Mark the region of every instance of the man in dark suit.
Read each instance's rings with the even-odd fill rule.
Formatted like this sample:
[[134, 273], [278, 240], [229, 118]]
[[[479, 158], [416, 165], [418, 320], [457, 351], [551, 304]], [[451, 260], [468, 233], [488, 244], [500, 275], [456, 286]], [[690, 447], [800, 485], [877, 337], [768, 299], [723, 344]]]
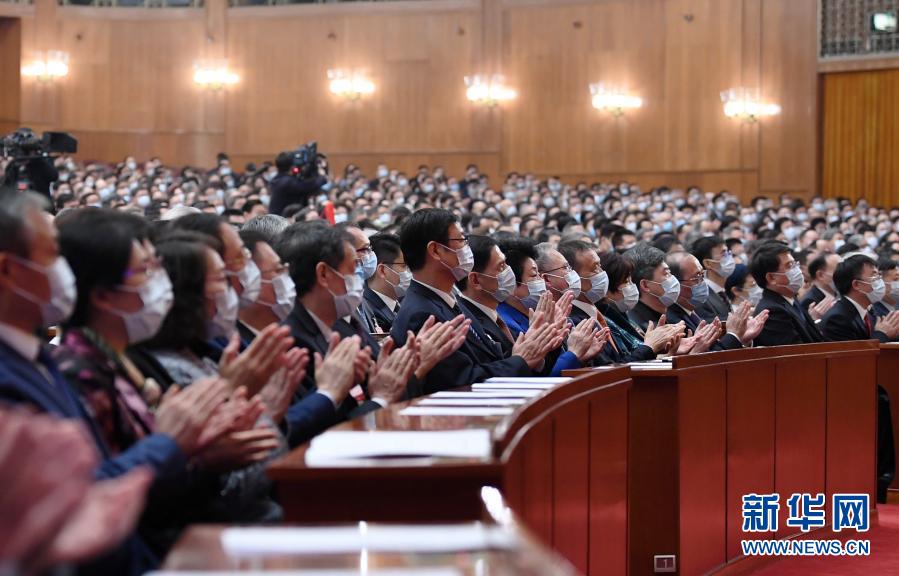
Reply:
[[634, 262], [633, 282], [639, 287], [640, 299], [633, 309], [628, 312], [628, 317], [641, 331], [645, 332], [650, 321], [657, 325], [669, 306], [675, 302], [680, 292], [678, 280], [671, 274], [665, 260], [666, 256], [664, 252], [645, 243], [641, 243], [626, 252], [625, 256]]
[[369, 278], [364, 294], [365, 300], [372, 312], [377, 323], [384, 331], [389, 332], [392, 328], [393, 322], [399, 309], [400, 301], [411, 283], [412, 275], [405, 263], [399, 241], [399, 237], [393, 234], [377, 234], [370, 237], [371, 246], [376, 255], [378, 264], [374, 275]]
[[[342, 338], [358, 336], [363, 345], [355, 361], [355, 388], [337, 393], [317, 388], [314, 363], [311, 362], [302, 386], [301, 401], [292, 405], [288, 412], [289, 421], [293, 410], [300, 410], [308, 398], [324, 394], [329, 401], [316, 404], [315, 409], [304, 421], [319, 429], [310, 431], [313, 435], [342, 418], [354, 417], [371, 411], [399, 399], [404, 394], [405, 386], [397, 387], [394, 381], [378, 376], [368, 378], [372, 363], [379, 353], [378, 345], [355, 315], [362, 296], [362, 284], [356, 273], [356, 253], [349, 235], [339, 229], [302, 223], [291, 226], [284, 233], [277, 247], [279, 255], [288, 265], [296, 287], [297, 299], [295, 306], [284, 322], [291, 330], [296, 346], [308, 349], [310, 354], [325, 356], [328, 352], [332, 334], [338, 334]], [[301, 432], [301, 436], [308, 437], [310, 432]]]
[[483, 330], [492, 344], [500, 350], [502, 357], [511, 356], [514, 340], [510, 330], [497, 312], [498, 305], [509, 297], [516, 287], [515, 276], [511, 268], [506, 265], [505, 258], [495, 240], [487, 236], [470, 236], [469, 242], [474, 258], [473, 270], [470, 274], [456, 283], [457, 288], [462, 292], [461, 304], [479, 321]]
[[[882, 343], [895, 340], [899, 333], [899, 312], [894, 311], [883, 317], [875, 318], [870, 306], [881, 301], [886, 291], [886, 286], [875, 261], [867, 256], [859, 254], [850, 257], [838, 264], [834, 274], [834, 282], [841, 298], [825, 316], [822, 322], [822, 333], [828, 341], [843, 341], [877, 339]], [[878, 502], [885, 502], [888, 488], [895, 474], [895, 457], [889, 394], [878, 384]]]
[[[348, 235], [355, 252], [355, 272], [364, 284], [370, 277], [374, 275], [378, 265], [377, 257], [368, 238], [362, 230], [354, 224], [344, 224], [337, 227]], [[355, 311], [363, 327], [371, 334], [388, 332], [377, 321], [373, 311], [364, 297], [364, 287], [363, 289], [363, 298]]]
[[432, 315], [439, 322], [450, 322], [462, 313], [469, 321], [464, 342], [459, 349], [436, 364], [423, 381], [422, 393], [427, 393], [469, 385], [496, 376], [527, 376], [542, 366], [545, 355], [556, 347], [561, 335], [553, 332], [554, 328], [536, 329], [532, 326], [525, 338], [514, 344], [511, 357], [503, 358], [500, 351], [491, 344], [479, 321], [458, 303], [452, 292], [455, 282], [467, 276], [471, 272], [474, 262], [468, 240], [456, 218], [450, 211], [439, 209], [424, 209], [413, 213], [403, 224], [400, 235], [402, 251], [414, 278], [395, 321], [391, 335], [398, 344], [405, 343], [407, 331], [417, 333]]
[[812, 285], [808, 292], [803, 296], [800, 303], [804, 309], [808, 310], [813, 320], [820, 320], [833, 304], [834, 300], [838, 297], [834, 281], [834, 272], [842, 259], [839, 255], [832, 253], [823, 253], [814, 258], [808, 265], [809, 274], [812, 280]]
[[[703, 321], [694, 310], [706, 301], [709, 291], [708, 286], [705, 282], [705, 272], [696, 257], [686, 252], [676, 252], [668, 255], [667, 263], [673, 275], [680, 281], [680, 291], [676, 302], [667, 309], [666, 316], [669, 323], [684, 322], [687, 329], [695, 334]], [[711, 346], [710, 351], [717, 351], [738, 349], [751, 344], [754, 338], [761, 332], [768, 315], [763, 312], [754, 318], [748, 318], [748, 309], [730, 313], [726, 318], [727, 333], [722, 336]]]
[[296, 292], [295, 285], [289, 273], [289, 267], [281, 259], [263, 234], [252, 231], [241, 231], [240, 236], [247, 248], [251, 251], [253, 260], [259, 269], [261, 277], [261, 286], [259, 295], [253, 303], [240, 309], [237, 327], [243, 343], [249, 344], [261, 330], [273, 323], [279, 323], [285, 320], [293, 308], [296, 300]]
[[706, 282], [709, 288], [707, 301], [696, 308], [695, 312], [699, 317], [707, 322], [711, 322], [716, 318], [722, 321], [726, 321], [731, 311], [730, 303], [725, 293], [725, 286], [727, 278], [733, 273], [736, 264], [734, 258], [721, 237], [713, 236], [699, 238], [691, 245], [691, 254], [699, 261], [706, 272]]
[[750, 272], [758, 285], [763, 289], [763, 295], [755, 311], [757, 315], [766, 310], [770, 313], [763, 330], [755, 340], [756, 345], [771, 346], [823, 342], [823, 337], [807, 310], [803, 309], [796, 298], [803, 285], [804, 279], [801, 269], [793, 257], [787, 245], [779, 241], [771, 240], [760, 245], [753, 254], [749, 267]]

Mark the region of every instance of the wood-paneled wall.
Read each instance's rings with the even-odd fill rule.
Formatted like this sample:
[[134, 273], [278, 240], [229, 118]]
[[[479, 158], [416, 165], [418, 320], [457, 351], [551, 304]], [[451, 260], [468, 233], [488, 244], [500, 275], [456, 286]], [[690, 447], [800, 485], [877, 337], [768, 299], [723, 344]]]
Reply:
[[[349, 160], [370, 169], [382, 161], [409, 170], [424, 162], [444, 164], [454, 172], [473, 160], [491, 175], [513, 170], [560, 175], [567, 180], [627, 179], [650, 185], [662, 183], [727, 188], [745, 196], [786, 190], [809, 195], [816, 189], [816, 101], [815, 0], [433, 0], [371, 4], [308, 5], [230, 9], [218, 21], [202, 10], [167, 10], [60, 8], [53, 15], [51, 41], [37, 34], [34, 18], [22, 15], [22, 54], [53, 41], [71, 54], [71, 75], [57, 87], [22, 81], [21, 121], [39, 128], [69, 129], [79, 137], [83, 156], [115, 161], [128, 153], [160, 156], [169, 162], [210, 163], [218, 150], [226, 150], [239, 162], [269, 158], [280, 150], [316, 138], [338, 167]], [[751, 126], [724, 118], [718, 93], [739, 85], [760, 86], [763, 95], [783, 106], [783, 114]], [[479, 109], [466, 103], [462, 79], [467, 73], [503, 71], [519, 91], [519, 99], [502, 109]], [[205, 93], [191, 85], [192, 60], [210, 53], [226, 55], [242, 82], [228, 93]], [[373, 98], [353, 103], [338, 101], [327, 92], [325, 73], [329, 67], [365, 67], [378, 85]], [[644, 108], [616, 119], [596, 112], [590, 105], [589, 82], [622, 83], [644, 99]]]
[[855, 200], [863, 197], [874, 204], [890, 207], [899, 205], [899, 112], [896, 107], [899, 100], [899, 69], [887, 70], [826, 74], [823, 83], [822, 187], [824, 195], [831, 197], [843, 196]]

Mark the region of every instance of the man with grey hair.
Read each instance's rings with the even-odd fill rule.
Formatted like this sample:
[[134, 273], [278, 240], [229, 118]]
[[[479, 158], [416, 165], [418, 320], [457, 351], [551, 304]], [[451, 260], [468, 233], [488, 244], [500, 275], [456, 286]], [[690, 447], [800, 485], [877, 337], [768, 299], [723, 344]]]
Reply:
[[679, 283], [670, 272], [669, 268], [665, 261], [666, 256], [664, 252], [651, 246], [647, 243], [641, 242], [625, 253], [624, 257], [628, 258], [634, 262], [634, 270], [632, 274], [632, 281], [638, 286], [640, 293], [640, 299], [636, 305], [628, 314], [629, 319], [642, 330], [646, 330], [650, 322], [657, 325], [669, 306], [675, 301], [680, 289]]
[[254, 217], [245, 223], [241, 229], [243, 231], [257, 232], [265, 236], [269, 245], [274, 245], [277, 239], [290, 224], [289, 220], [281, 216], [273, 214], [267, 214]]

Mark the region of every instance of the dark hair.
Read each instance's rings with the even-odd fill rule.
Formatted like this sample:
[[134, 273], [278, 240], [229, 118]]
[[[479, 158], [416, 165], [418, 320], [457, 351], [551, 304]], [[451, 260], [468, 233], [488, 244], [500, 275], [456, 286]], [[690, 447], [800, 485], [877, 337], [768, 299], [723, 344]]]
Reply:
[[[493, 250], [498, 245], [494, 239], [488, 236], [476, 235], [472, 235], [469, 239], [469, 243], [474, 257], [473, 272], [483, 272], [490, 260]], [[456, 286], [463, 291], [467, 289], [468, 283], [467, 276], [456, 282]]]
[[808, 270], [810, 277], [814, 280], [816, 276], [817, 272], [821, 271], [827, 267], [827, 258], [833, 254], [829, 252], [819, 254], [819, 255], [812, 260], [808, 265]]
[[265, 206], [260, 200], [254, 199], [248, 199], [244, 204], [242, 208], [241, 207], [242, 214], [248, 214], [257, 206]]
[[240, 230], [239, 235], [247, 249], [249, 249], [255, 257], [257, 254], [257, 248], [260, 243], [270, 244], [269, 238], [261, 232], [249, 230]]
[[680, 240], [673, 234], [669, 233], [664, 233], [652, 242], [653, 247], [660, 250], [665, 253], [669, 252], [671, 248], [674, 244], [679, 244]]
[[844, 260], [838, 264], [834, 273], [834, 283], [838, 291], [842, 296], [846, 296], [851, 290], [853, 281], [859, 279], [859, 275], [867, 264], [877, 269], [877, 263], [871, 258], [865, 255], [858, 254], [850, 257]]
[[275, 159], [275, 165], [278, 171], [283, 173], [288, 171], [292, 168], [293, 164], [293, 155], [289, 152], [285, 151], [280, 153], [279, 153]]
[[148, 223], [137, 215], [109, 209], [84, 209], [71, 212], [57, 222], [60, 252], [67, 260], [76, 278], [78, 296], [73, 314], [65, 323], [65, 327], [77, 327], [85, 325], [89, 319], [91, 293], [94, 288], [114, 288], [122, 283], [130, 261], [134, 240], [142, 241], [148, 237]]
[[612, 245], [615, 246], [619, 245], [623, 240], [624, 237], [630, 235], [636, 237], [636, 233], [627, 228], [623, 228], [615, 231], [612, 235], [611, 240]]
[[329, 226], [296, 223], [287, 228], [282, 234], [275, 248], [281, 259], [290, 266], [290, 275], [296, 286], [297, 296], [303, 296], [313, 288], [316, 282], [315, 268], [320, 261], [337, 270], [346, 255], [345, 243], [352, 241], [349, 235], [345, 232]]
[[896, 269], [899, 265], [896, 261], [886, 257], [880, 257], [877, 262], [877, 267], [880, 272], [883, 273]]
[[733, 291], [734, 288], [740, 288], [741, 290], [749, 273], [748, 267], [743, 264], [737, 264], [734, 268], [734, 272], [725, 280], [725, 292], [728, 298], [732, 302], [736, 299]]
[[445, 246], [449, 243], [448, 236], [450, 226], [459, 221], [453, 213], [445, 209], [431, 208], [417, 211], [412, 214], [404, 221], [400, 231], [400, 242], [406, 263], [413, 272], [422, 268], [426, 261], [427, 246], [432, 240]]
[[763, 243], [758, 246], [753, 253], [749, 265], [749, 271], [759, 286], [764, 289], [767, 285], [766, 274], [778, 272], [780, 266], [779, 255], [786, 253], [791, 253], [789, 247], [784, 243], [772, 240]]
[[623, 256], [630, 259], [633, 263], [634, 267], [632, 278], [635, 284], [639, 285], [642, 280], [652, 281], [655, 271], [661, 264], [665, 262], [666, 254], [660, 250], [645, 243], [639, 243], [633, 248], [627, 251]]
[[632, 276], [635, 268], [633, 261], [626, 257], [621, 255], [614, 251], [609, 251], [599, 254], [602, 266], [608, 275], [609, 281], [608, 291], [613, 292], [618, 291], [628, 277]]
[[714, 236], [710, 237], [701, 237], [694, 241], [689, 252], [698, 259], [701, 267], [705, 268], [704, 260], [712, 259], [712, 253], [714, 249], [720, 246], [725, 246], [724, 240], [718, 236]]
[[743, 245], [743, 241], [741, 239], [737, 238], [730, 238], [725, 241], [726, 246], [728, 250], [733, 250], [733, 247], [737, 245]]
[[220, 255], [224, 255], [224, 242], [221, 230], [221, 223], [228, 224], [221, 217], [215, 214], [203, 213], [194, 213], [182, 216], [171, 221], [169, 226], [172, 231], [189, 231], [199, 233], [210, 237], [215, 240], [213, 247]]
[[844, 242], [846, 243], [837, 250], [837, 254], [842, 256], [852, 252], [856, 252], [860, 250], [860, 246], [852, 242]]
[[379, 263], [389, 264], [394, 263], [401, 254], [400, 241], [398, 236], [394, 234], [384, 233], [377, 233], [368, 238], [372, 249], [376, 255]]
[[206, 340], [206, 299], [205, 294], [206, 272], [206, 248], [213, 249], [208, 235], [186, 231], [169, 234], [160, 239], [156, 248], [173, 286], [174, 302], [157, 335], [145, 344], [150, 348], [182, 349], [186, 347], [195, 348]]
[[578, 240], [569, 240], [558, 244], [557, 249], [562, 255], [574, 271], [577, 267], [577, 255], [584, 252], [594, 251], [594, 246], [586, 242]]
[[522, 237], [503, 239], [498, 242], [498, 246], [505, 256], [507, 265], [513, 270], [517, 282], [522, 283], [524, 261], [528, 258], [536, 260], [538, 256], [535, 242], [530, 239]]

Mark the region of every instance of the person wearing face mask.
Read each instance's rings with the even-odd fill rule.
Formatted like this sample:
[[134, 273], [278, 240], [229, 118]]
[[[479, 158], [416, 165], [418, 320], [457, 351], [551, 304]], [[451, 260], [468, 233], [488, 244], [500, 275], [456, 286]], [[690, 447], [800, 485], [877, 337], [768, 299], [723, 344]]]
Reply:
[[[347, 233], [353, 244], [356, 255], [356, 262], [355, 273], [362, 283], [364, 293], [364, 287], [369, 278], [374, 275], [378, 266], [377, 255], [373, 250], [369, 239], [359, 227], [353, 224], [336, 226], [337, 228]], [[355, 311], [367, 331], [371, 334], [384, 333], [385, 329], [378, 324], [376, 316], [364, 297], [358, 304]]]
[[[875, 339], [882, 343], [894, 341], [899, 337], [899, 310], [878, 318], [871, 307], [882, 301], [887, 291], [886, 285], [875, 261], [864, 255], [854, 255], [844, 260], [837, 265], [834, 275], [834, 282], [841, 297], [821, 322], [821, 331], [826, 341], [850, 341]], [[887, 490], [895, 475], [895, 454], [889, 395], [883, 387], [878, 384], [878, 447], [877, 460], [878, 502], [886, 502]]]
[[770, 313], [764, 328], [755, 341], [755, 345], [770, 346], [822, 342], [823, 338], [815, 322], [797, 299], [797, 295], [802, 287], [804, 279], [800, 266], [795, 260], [788, 246], [776, 240], [769, 240], [758, 246], [752, 255], [749, 266], [749, 270], [756, 282], [763, 290], [763, 295], [756, 308], [756, 315], [766, 310]]
[[[213, 238], [219, 255], [225, 263], [225, 273], [228, 278], [229, 283], [238, 299], [238, 306], [242, 308], [252, 305], [258, 297], [261, 289], [261, 277], [259, 269], [253, 260], [252, 255], [241, 239], [237, 230], [221, 217], [210, 214], [189, 214], [171, 221], [171, 229], [199, 232]], [[229, 336], [228, 334], [216, 334], [216, 337]]]
[[308, 206], [311, 198], [314, 198], [328, 181], [324, 175], [316, 174], [307, 179], [300, 179], [292, 172], [294, 164], [293, 156], [291, 152], [286, 151], [279, 154], [274, 161], [278, 172], [270, 182], [270, 191], [269, 214], [281, 215], [285, 208], [291, 205], [296, 204], [303, 206]]
[[377, 257], [377, 265], [375, 273], [369, 278], [364, 293], [365, 300], [379, 326], [388, 333], [391, 329], [393, 322], [400, 307], [400, 301], [408, 289], [411, 283], [412, 275], [407, 266], [400, 248], [399, 239], [396, 235], [380, 233], [370, 237], [371, 247]]
[[886, 288], [884, 297], [881, 301], [874, 304], [872, 309], [875, 317], [880, 318], [899, 308], [899, 264], [890, 258], [882, 257], [877, 262], [878, 268], [885, 283]]
[[512, 269], [516, 279], [516, 285], [510, 296], [498, 305], [497, 312], [509, 328], [514, 340], [518, 335], [527, 331], [529, 327], [529, 317], [530, 311], [536, 308], [540, 299], [547, 290], [545, 281], [540, 277], [536, 262], [538, 256], [534, 241], [529, 239], [518, 237], [512, 237], [498, 241], [498, 246], [506, 258], [507, 266]]
[[665, 261], [665, 253], [646, 244], [642, 243], [626, 253], [626, 257], [634, 262], [634, 270], [632, 276], [633, 282], [637, 285], [640, 295], [639, 301], [628, 313], [628, 317], [641, 331], [645, 331], [651, 322], [657, 325], [669, 306], [677, 300], [680, 292], [680, 285], [677, 279], [671, 273]]
[[724, 240], [718, 236], [700, 238], [693, 242], [690, 252], [702, 265], [706, 272], [706, 282], [709, 292], [707, 301], [696, 308], [696, 312], [699, 317], [707, 322], [712, 322], [716, 317], [722, 321], [726, 320], [731, 311], [731, 307], [725, 293], [725, 286], [727, 278], [733, 273], [736, 264], [732, 254], [726, 247]]
[[474, 257], [474, 263], [472, 271], [467, 277], [459, 280], [456, 284], [462, 294], [462, 304], [480, 323], [482, 329], [493, 344], [500, 349], [504, 357], [511, 355], [514, 339], [511, 332], [496, 310], [499, 305], [510, 297], [516, 286], [514, 271], [507, 265], [505, 257], [493, 239], [487, 236], [471, 236], [469, 241]]
[[[668, 322], [684, 322], [687, 329], [695, 334], [705, 322], [696, 314], [696, 308], [707, 302], [709, 289], [705, 279], [705, 272], [696, 257], [686, 252], [669, 254], [666, 261], [673, 276], [679, 280], [680, 290], [676, 301], [667, 308], [666, 315]], [[716, 351], [737, 349], [751, 345], [754, 338], [761, 332], [768, 315], [765, 311], [754, 317], [749, 316], [750, 308], [748, 303], [729, 314], [726, 320], [727, 333], [722, 336], [711, 346], [710, 351]], [[717, 325], [717, 317], [712, 321]]]
[[293, 309], [296, 297], [295, 285], [289, 274], [288, 266], [282, 262], [264, 235], [258, 232], [241, 230], [240, 235], [241, 239], [252, 254], [253, 260], [260, 271], [261, 279], [261, 287], [259, 295], [255, 302], [247, 307], [241, 308], [238, 315], [237, 330], [244, 348], [266, 327], [284, 321]]
[[756, 283], [753, 277], [749, 274], [747, 265], [739, 264], [735, 268], [733, 274], [729, 276], [725, 284], [726, 294], [733, 307], [743, 304], [744, 302], [748, 302], [754, 311], [761, 299], [763, 291]]
[[543, 366], [545, 354], [557, 347], [564, 335], [553, 326], [543, 330], [532, 330], [517, 340], [512, 350], [512, 355], [505, 359], [493, 345], [475, 318], [465, 308], [460, 307], [453, 291], [454, 283], [467, 277], [474, 267], [474, 257], [467, 238], [454, 214], [444, 209], [423, 209], [415, 212], [404, 221], [400, 234], [401, 246], [406, 262], [414, 275], [390, 335], [399, 344], [405, 343], [407, 332], [417, 333], [431, 317], [440, 322], [454, 322], [461, 316], [464, 328], [458, 331], [465, 336], [458, 349], [435, 365], [423, 381], [421, 392], [426, 393], [468, 385], [496, 376], [527, 376]]
[[831, 253], [825, 253], [819, 255], [811, 260], [808, 265], [808, 272], [812, 282], [810, 289], [801, 298], [800, 303], [810, 314], [814, 321], [818, 321], [829, 311], [839, 297], [834, 282], [834, 274], [837, 266], [842, 260], [841, 256]]
[[633, 340], [632, 336], [615, 322], [609, 319], [598, 309], [597, 304], [608, 295], [609, 276], [602, 266], [601, 259], [591, 244], [580, 241], [567, 241], [559, 244], [558, 249], [572, 268], [578, 274], [581, 284], [580, 294], [574, 301], [569, 319], [576, 325], [585, 320], [592, 320], [599, 327], [609, 330], [610, 338], [599, 355], [593, 360], [594, 365], [645, 361], [654, 359], [657, 353], [665, 350], [674, 343], [677, 336], [682, 330], [682, 326], [671, 325], [648, 329], [646, 336], [649, 346], [641, 340]]

